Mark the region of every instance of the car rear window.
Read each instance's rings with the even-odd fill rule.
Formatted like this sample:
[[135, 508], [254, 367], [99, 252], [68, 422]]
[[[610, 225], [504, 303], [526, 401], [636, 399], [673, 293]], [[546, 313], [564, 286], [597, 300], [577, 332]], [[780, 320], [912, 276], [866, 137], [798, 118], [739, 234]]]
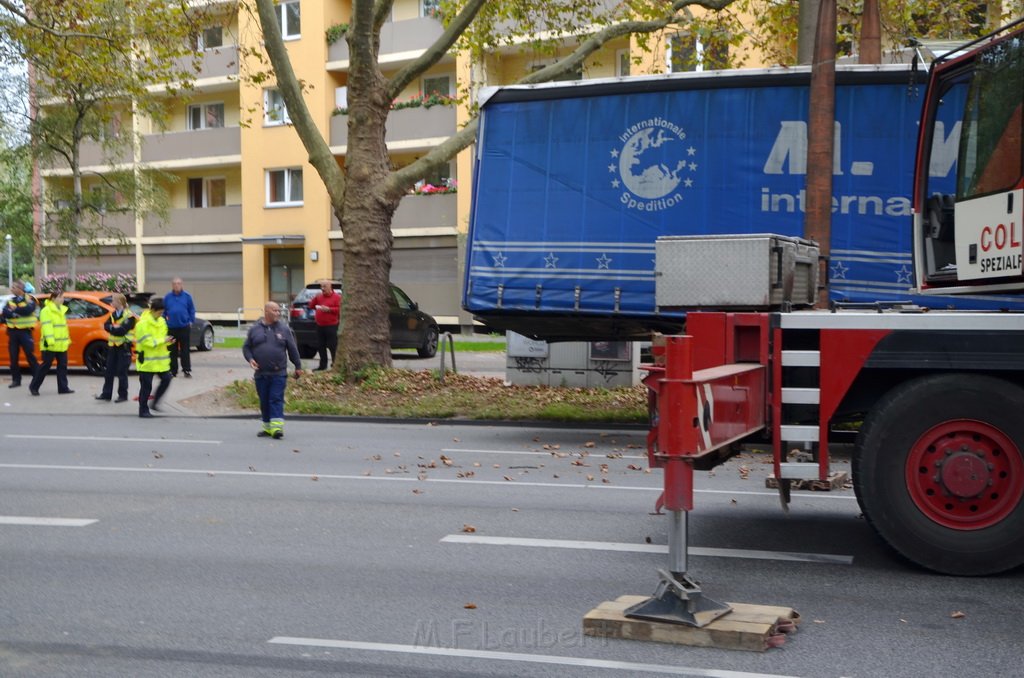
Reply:
[[[298, 304], [306, 304], [322, 291], [321, 290], [320, 285], [308, 286], [299, 292], [293, 300], [293, 305]], [[341, 289], [337, 286], [333, 288], [340, 293]]]
[[315, 296], [319, 293], [320, 289], [316, 288], [312, 289], [306, 288], [299, 292], [295, 298], [293, 303], [307, 303]]

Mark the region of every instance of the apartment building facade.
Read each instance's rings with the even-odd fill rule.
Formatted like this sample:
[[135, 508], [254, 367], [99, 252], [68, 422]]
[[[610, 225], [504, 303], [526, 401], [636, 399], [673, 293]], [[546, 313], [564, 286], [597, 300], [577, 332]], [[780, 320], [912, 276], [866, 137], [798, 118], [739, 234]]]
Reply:
[[[194, 91], [187, 101], [168, 96], [169, 123], [164, 131], [125, 110], [120, 125], [137, 133], [134, 151], [114, 160], [123, 165], [164, 171], [171, 205], [166, 217], [124, 213], [103, 218], [111, 236], [100, 241], [99, 256], [81, 255], [77, 270], [136, 273], [142, 290], [165, 292], [174, 276], [182, 276], [202, 315], [214, 320], [256, 319], [266, 299], [287, 303], [308, 282], [327, 277], [341, 278], [343, 234], [331, 211], [327, 191], [309, 162], [274, 82], [255, 84], [245, 75], [257, 66], [245, 63], [245, 48], [258, 46], [262, 36], [255, 15], [233, 3], [210, 2], [215, 18], [194, 37], [203, 58]], [[461, 261], [460, 241], [468, 227], [472, 149], [465, 151], [423, 183], [448, 189], [441, 192], [414, 190], [401, 201], [392, 223], [394, 238], [392, 279], [444, 325], [469, 327], [473, 320], [460, 309]], [[466, 83], [497, 84], [512, 82], [554, 59], [511, 48], [475, 64], [454, 53], [444, 58], [397, 98], [387, 124], [387, 145], [395, 168], [411, 163], [455, 133], [468, 118], [467, 106], [415, 104], [432, 95], [442, 100], [464, 92]], [[305, 102], [340, 163], [347, 146], [346, 89], [349, 51], [341, 34], [352, 9], [349, 0], [316, 3], [300, 0], [281, 0], [277, 15], [295, 72], [307, 84]], [[656, 47], [643, 52], [626, 38], [607, 45], [571, 77], [616, 77], [694, 68], [680, 57], [698, 51], [711, 67], [724, 53], [667, 33], [652, 42]], [[381, 30], [380, 65], [387, 76], [420, 55], [442, 32], [435, 0], [395, 0], [391, 17]], [[45, 221], [40, 226], [44, 256], [37, 264], [38, 275], [65, 271], [66, 259], [48, 252]], [[54, 166], [41, 169], [44, 203], [47, 190], [69, 180], [69, 170]], [[82, 168], [101, 170], [111, 163], [94, 143], [83, 148]]]

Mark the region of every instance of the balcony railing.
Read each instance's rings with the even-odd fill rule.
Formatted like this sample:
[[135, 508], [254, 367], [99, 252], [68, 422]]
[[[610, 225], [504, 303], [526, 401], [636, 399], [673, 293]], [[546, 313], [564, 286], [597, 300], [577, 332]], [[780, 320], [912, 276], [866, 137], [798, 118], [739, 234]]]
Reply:
[[239, 127], [227, 127], [209, 129], [172, 132], [147, 135], [143, 138], [142, 157], [143, 162], [152, 163], [180, 160], [192, 161], [197, 159], [230, 156], [241, 156], [241, 136]]
[[407, 195], [400, 202], [394, 214], [392, 221], [392, 231], [398, 231], [409, 229], [448, 227], [455, 228], [457, 221], [457, 210], [456, 193], [447, 194], [419, 195]]
[[[430, 108], [407, 108], [391, 111], [387, 119], [386, 143], [393, 143], [452, 136], [456, 131], [456, 111], [454, 106], [435, 105]], [[336, 115], [331, 117], [330, 130], [330, 146], [347, 146], [347, 131], [348, 115]]]
[[[83, 168], [87, 167], [104, 166], [112, 164], [119, 164], [130, 163], [132, 158], [132, 150], [130, 146], [117, 149], [117, 153], [112, 157], [106, 157], [101, 143], [93, 141], [82, 141], [79, 150], [79, 166]], [[52, 161], [39, 163], [42, 169], [59, 170], [70, 172], [70, 166], [62, 156], [54, 156]]]
[[[403, 230], [430, 228], [450, 228], [454, 230], [457, 224], [457, 198], [455, 193], [447, 194], [419, 195], [411, 194], [403, 197], [393, 216], [391, 224], [393, 232], [400, 235]], [[332, 212], [331, 225], [331, 230], [339, 230], [341, 226]]]
[[[385, 23], [381, 28], [379, 53], [381, 61], [387, 61], [387, 55], [392, 54], [424, 50], [435, 42], [443, 32], [443, 27], [440, 22], [435, 19], [427, 17]], [[328, 62], [350, 60], [347, 41], [340, 39], [328, 47]]]
[[220, 235], [241, 234], [242, 230], [241, 205], [230, 205], [221, 207], [195, 208], [184, 208], [171, 210], [166, 220], [162, 222], [154, 215], [147, 216], [144, 220], [144, 237], [166, 237], [204, 235]]
[[[127, 213], [121, 212], [115, 213], [111, 212], [97, 216], [91, 215], [85, 217], [85, 229], [99, 239], [104, 239], [122, 237], [133, 237], [135, 233], [135, 218], [134, 213]], [[53, 223], [57, 217], [52, 213], [46, 213], [47, 235], [51, 237], [55, 227]]]
[[[203, 52], [200, 69], [196, 76], [197, 80], [220, 77], [235, 76], [239, 75], [238, 48], [234, 45], [226, 45], [218, 48], [212, 48]], [[191, 68], [191, 59], [183, 58], [179, 60], [179, 67], [185, 69]]]

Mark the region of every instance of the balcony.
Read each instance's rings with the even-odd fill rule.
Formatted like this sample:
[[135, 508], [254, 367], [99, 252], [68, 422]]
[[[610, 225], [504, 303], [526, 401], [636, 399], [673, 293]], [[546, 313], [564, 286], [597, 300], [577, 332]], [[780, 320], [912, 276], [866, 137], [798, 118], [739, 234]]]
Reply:
[[142, 161], [146, 163], [170, 163], [187, 164], [191, 166], [204, 166], [202, 159], [211, 159], [204, 165], [209, 166], [239, 163], [241, 153], [241, 141], [240, 126], [199, 130], [194, 130], [147, 135], [143, 138]]
[[[386, 142], [391, 149], [400, 148], [404, 150], [412, 150], [417, 148], [416, 140], [430, 140], [449, 137], [456, 133], [456, 109], [452, 106], [435, 105], [428, 109], [423, 107], [392, 110], [387, 119]], [[330, 124], [330, 143], [331, 147], [347, 146], [347, 127], [348, 117], [344, 115], [333, 115]], [[434, 142], [422, 146], [434, 146]]]
[[[427, 17], [386, 23], [381, 27], [379, 59], [382, 64], [390, 64], [401, 60], [400, 56], [411, 52], [418, 53], [424, 50], [435, 42], [443, 32], [443, 26], [435, 19]], [[328, 48], [328, 63], [343, 62], [344, 66], [338, 66], [345, 69], [349, 60], [349, 51], [347, 41], [340, 39]]]
[[[113, 157], [105, 157], [105, 152], [100, 142], [92, 141], [83, 141], [79, 148], [79, 168], [106, 166], [130, 163], [132, 159], [132, 150], [130, 146], [117, 149]], [[44, 172], [48, 170], [58, 174], [70, 174], [70, 167], [63, 157], [55, 155], [52, 161], [46, 162], [40, 162], [40, 167]]]
[[[84, 217], [84, 229], [89, 231], [94, 239], [102, 240], [114, 238], [129, 238], [135, 236], [135, 213], [112, 213], [99, 214], [99, 222], [95, 221], [95, 216], [89, 215]], [[52, 237], [55, 227], [53, 223], [59, 216], [52, 213], [46, 213], [47, 230], [47, 237]]]
[[241, 235], [242, 228], [241, 205], [231, 205], [221, 207], [197, 208], [184, 208], [171, 210], [166, 220], [162, 222], [154, 215], [147, 215], [144, 220], [144, 237], [173, 237], [211, 235]]
[[[447, 194], [423, 195], [410, 194], [404, 197], [400, 202], [393, 216], [391, 224], [392, 232], [396, 235], [419, 235], [416, 233], [405, 234], [401, 232], [417, 229], [425, 229], [448, 228], [454, 233], [457, 222], [457, 196], [453, 193]], [[331, 223], [331, 229], [337, 231], [341, 227], [332, 212]]]
[[456, 194], [452, 193], [429, 195], [407, 195], [400, 202], [394, 214], [392, 221], [392, 230], [396, 233], [404, 229], [438, 228], [445, 227], [455, 229], [457, 221], [457, 209]]
[[[201, 80], [216, 78], [225, 78], [231, 76], [238, 76], [239, 72], [238, 55], [238, 48], [234, 45], [226, 45], [221, 47], [208, 49], [203, 52], [200, 69], [196, 76], [197, 84], [201, 85]], [[191, 59], [184, 58], [177, 60], [181, 69], [190, 69], [192, 65]]]

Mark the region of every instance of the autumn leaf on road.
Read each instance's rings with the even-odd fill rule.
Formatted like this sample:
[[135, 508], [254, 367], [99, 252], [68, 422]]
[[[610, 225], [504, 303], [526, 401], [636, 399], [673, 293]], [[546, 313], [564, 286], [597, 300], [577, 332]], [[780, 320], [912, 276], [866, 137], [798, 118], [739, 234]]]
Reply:
[[461, 530], [462, 532], [467, 533], [475, 533], [477, 529], [473, 526], [468, 524], [464, 524]]

